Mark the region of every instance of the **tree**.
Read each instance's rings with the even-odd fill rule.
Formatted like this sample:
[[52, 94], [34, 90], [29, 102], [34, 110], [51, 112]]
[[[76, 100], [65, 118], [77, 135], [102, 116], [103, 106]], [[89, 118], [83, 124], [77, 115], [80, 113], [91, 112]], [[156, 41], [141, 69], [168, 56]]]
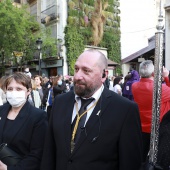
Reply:
[[12, 60], [18, 65], [17, 59], [14, 54], [13, 52], [15, 51], [22, 52], [27, 51], [27, 59], [25, 55], [23, 59], [24, 60], [25, 60], [29, 59], [32, 55], [32, 48], [29, 48], [32, 46], [32, 42], [35, 38], [34, 39], [33, 31], [38, 30], [39, 28], [39, 24], [34, 19], [27, 11], [27, 6], [22, 6], [19, 8], [13, 5], [11, 1], [12, 0], [2, 0], [0, 3], [0, 41], [0, 50], [3, 49], [4, 53], [4, 58], [6, 63]]
[[74, 74], [74, 65], [79, 55], [83, 52], [85, 47], [83, 41], [83, 36], [79, 33], [79, 29], [75, 26], [70, 26], [66, 25], [68, 26], [65, 29], [65, 44], [67, 48], [67, 53], [66, 53], [68, 62], [69, 64], [69, 74], [72, 75]]

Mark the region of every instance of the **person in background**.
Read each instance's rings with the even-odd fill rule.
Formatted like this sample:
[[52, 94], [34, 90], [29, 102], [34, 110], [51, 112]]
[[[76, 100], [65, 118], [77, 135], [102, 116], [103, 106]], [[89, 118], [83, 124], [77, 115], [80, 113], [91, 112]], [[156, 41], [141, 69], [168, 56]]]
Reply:
[[35, 75], [34, 78], [37, 89], [36, 89], [39, 93], [41, 100], [42, 105], [41, 106], [40, 108], [44, 110], [45, 110], [46, 105], [43, 105], [43, 97], [46, 90], [46, 89], [43, 85], [43, 81], [41, 76], [37, 75]]
[[51, 77], [51, 80], [52, 84], [48, 89], [47, 87], [43, 98], [43, 104], [46, 105], [46, 109], [45, 110], [47, 111], [47, 115], [48, 119], [49, 120], [51, 112], [52, 106], [54, 101], [54, 97], [53, 88], [58, 85], [58, 81], [59, 77], [53, 76], [55, 77]]
[[32, 76], [31, 72], [30, 72], [28, 67], [27, 66], [24, 70], [24, 73], [31, 78]]
[[58, 77], [57, 86], [54, 86], [53, 88], [54, 98], [58, 95], [64, 93], [65, 93], [66, 85], [65, 81], [62, 79], [62, 75], [59, 75]]
[[0, 101], [1, 104], [0, 105], [4, 105], [2, 104], [6, 103], [6, 95], [4, 91], [4, 82], [6, 78], [7, 77], [2, 77], [0, 80], [0, 96], [1, 100], [0, 98], [1, 102]]
[[120, 85], [122, 78], [121, 77], [117, 77], [114, 79], [113, 90], [113, 91], [119, 95], [122, 95], [122, 89]]
[[0, 161], [0, 170], [40, 170], [40, 164], [42, 156], [46, 130], [48, 125], [46, 114], [43, 110], [33, 107], [27, 100], [31, 90], [31, 79], [23, 73], [17, 72], [7, 77], [4, 83], [7, 99], [8, 102], [2, 106], [0, 106], [0, 115], [1, 119], [0, 128], [0, 144], [7, 143], [7, 146], [15, 152], [19, 154], [22, 159], [14, 166], [11, 165], [9, 166]]
[[[108, 77], [107, 77], [104, 83], [104, 86], [108, 88], [109, 90], [110, 85], [110, 81]], [[104, 71], [103, 70], [103, 72], [104, 72]]]
[[[69, 169], [84, 170], [138, 170], [141, 164], [142, 148], [141, 127], [138, 108], [136, 104], [116, 94], [103, 85], [108, 74], [107, 67], [107, 60], [103, 53], [97, 50], [93, 50], [92, 49], [84, 52], [79, 56], [75, 64], [74, 83], [74, 91], [70, 91], [66, 93], [56, 96], [52, 109], [49, 124], [48, 130], [44, 147], [43, 160], [42, 158], [41, 170], [67, 170]], [[84, 112], [83, 117], [81, 114], [80, 122], [78, 118], [82, 112]]]
[[70, 90], [74, 90], [74, 88], [73, 77], [71, 77], [69, 78]]
[[35, 82], [35, 80], [31, 79], [31, 81], [32, 87], [31, 92], [28, 99], [32, 105], [36, 107], [36, 108], [40, 108], [41, 106], [41, 99], [39, 93], [36, 89], [37, 89]]
[[113, 84], [114, 80], [116, 77], [117, 76], [112, 76], [110, 80], [110, 83], [109, 90], [113, 91]]
[[49, 84], [51, 87], [52, 83], [51, 81], [48, 77], [44, 77], [43, 80], [43, 85], [46, 89], [48, 87], [49, 89]]
[[[149, 151], [150, 141], [151, 126], [152, 114], [152, 102], [153, 98], [154, 82], [154, 66], [152, 61], [150, 60], [146, 60], [142, 62], [139, 67], [139, 73], [141, 77], [140, 81], [138, 82], [133, 83], [132, 88], [132, 93], [134, 97], [134, 100], [138, 105], [140, 113], [140, 116], [142, 127], [143, 149], [143, 162], [145, 162]], [[166, 84], [162, 84], [161, 104], [160, 117], [160, 121], [161, 121], [163, 116], [170, 110], [170, 89]], [[164, 72], [163, 75], [165, 74]]]
[[65, 79], [66, 86], [65, 93], [70, 91], [70, 83], [68, 79], [66, 81]]
[[[122, 93], [124, 90], [125, 86], [127, 81], [131, 78], [131, 74], [127, 74], [124, 79], [124, 83], [122, 85]], [[125, 97], [123, 92], [122, 94], [122, 96]]]
[[122, 93], [124, 94], [122, 95], [132, 101], [134, 100], [132, 92], [132, 85], [134, 82], [138, 82], [140, 78], [140, 77], [137, 71], [136, 70], [132, 70], [130, 73], [131, 77], [130, 75], [129, 81], [128, 79], [124, 85]]

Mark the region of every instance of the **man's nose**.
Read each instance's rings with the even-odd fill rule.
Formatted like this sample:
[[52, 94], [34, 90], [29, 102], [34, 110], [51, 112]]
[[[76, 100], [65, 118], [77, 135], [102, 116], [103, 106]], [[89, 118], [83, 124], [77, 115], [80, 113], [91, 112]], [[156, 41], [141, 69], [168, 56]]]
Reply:
[[83, 77], [83, 72], [81, 70], [77, 70], [79, 71], [75, 72], [74, 77], [76, 79], [82, 79]]

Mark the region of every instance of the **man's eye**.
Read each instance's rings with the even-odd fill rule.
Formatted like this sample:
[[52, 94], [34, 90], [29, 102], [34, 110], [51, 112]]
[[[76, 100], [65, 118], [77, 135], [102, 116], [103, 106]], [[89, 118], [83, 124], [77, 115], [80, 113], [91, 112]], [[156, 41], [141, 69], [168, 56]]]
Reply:
[[84, 70], [85, 73], [89, 73], [91, 71], [87, 70]]
[[75, 68], [75, 72], [79, 71], [78, 70], [78, 68]]

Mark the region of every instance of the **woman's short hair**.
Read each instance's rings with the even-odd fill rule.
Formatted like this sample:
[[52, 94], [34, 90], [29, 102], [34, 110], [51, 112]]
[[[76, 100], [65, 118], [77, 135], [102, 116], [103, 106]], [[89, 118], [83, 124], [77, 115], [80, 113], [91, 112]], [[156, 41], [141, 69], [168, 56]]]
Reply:
[[22, 85], [28, 89], [30, 89], [32, 85], [31, 84], [31, 78], [24, 74], [25, 73], [20, 72], [16, 72], [6, 78], [5, 83], [4, 81], [4, 86], [5, 90], [6, 90], [8, 86], [12, 81], [13, 80], [15, 80], [17, 83]]
[[152, 61], [150, 60], [146, 60], [142, 62], [139, 67], [139, 73], [142, 78], [147, 78], [151, 77], [154, 72], [154, 66]]

